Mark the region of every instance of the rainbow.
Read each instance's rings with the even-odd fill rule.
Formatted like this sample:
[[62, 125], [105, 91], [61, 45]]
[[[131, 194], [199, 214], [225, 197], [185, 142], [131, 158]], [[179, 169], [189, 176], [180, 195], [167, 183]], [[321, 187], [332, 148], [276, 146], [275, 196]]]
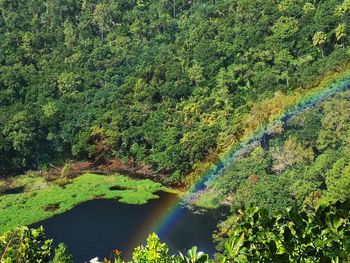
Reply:
[[219, 176], [225, 172], [226, 168], [235, 162], [243, 154], [250, 152], [263, 138], [264, 136], [272, 133], [273, 129], [276, 125], [285, 123], [306, 110], [316, 106], [322, 102], [330, 98], [336, 94], [346, 90], [350, 87], [350, 76], [348, 72], [344, 78], [344, 74], [332, 82], [312, 90], [306, 94], [293, 106], [285, 110], [280, 116], [275, 118], [272, 122], [256, 131], [249, 137], [240, 143], [236, 144], [223, 154], [223, 157], [219, 160], [193, 184], [189, 187], [182, 199], [172, 204], [171, 209], [165, 212], [163, 216], [154, 230], [160, 236], [164, 236], [171, 227], [173, 223], [177, 221], [181, 217], [183, 209], [181, 209], [186, 202], [193, 201], [200, 192], [205, 190], [209, 184]]
[[161, 236], [165, 235], [167, 231], [176, 220], [181, 217], [182, 206], [189, 201], [194, 201], [198, 193], [206, 189], [209, 184], [219, 176], [225, 172], [226, 168], [235, 162], [242, 155], [251, 151], [262, 139], [266, 134], [270, 134], [274, 127], [279, 124], [288, 122], [291, 119], [306, 110], [316, 106], [322, 102], [330, 98], [336, 94], [346, 90], [350, 87], [350, 75], [339, 79], [330, 85], [316, 90], [305, 96], [297, 103], [292, 107], [285, 110], [282, 114], [269, 124], [255, 132], [248, 138], [238, 144], [236, 144], [225, 153], [221, 159], [219, 159], [215, 165], [201, 176], [200, 179], [190, 186], [186, 193], [180, 201], [173, 204], [172, 208], [163, 218], [160, 223], [154, 230]]

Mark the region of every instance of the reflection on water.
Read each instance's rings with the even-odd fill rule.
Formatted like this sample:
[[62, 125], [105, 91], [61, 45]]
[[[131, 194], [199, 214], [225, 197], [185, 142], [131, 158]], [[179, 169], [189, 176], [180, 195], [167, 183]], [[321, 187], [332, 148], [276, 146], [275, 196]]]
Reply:
[[[38, 223], [32, 225], [31, 227], [44, 226], [47, 238], [53, 238], [56, 246], [58, 242], [64, 242], [68, 247], [77, 262], [84, 262], [97, 256], [101, 259], [109, 255], [113, 249], [118, 249], [122, 251], [127, 260], [129, 259], [133, 248], [143, 243], [148, 235], [156, 226], [160, 224], [165, 215], [169, 212], [178, 196], [167, 193], [159, 193], [160, 198], [152, 201], [144, 205], [131, 205], [119, 203], [113, 200], [106, 200], [102, 199], [89, 201], [81, 204], [69, 211]], [[184, 251], [195, 245], [201, 250], [213, 255], [214, 245], [211, 240], [212, 234], [216, 227], [218, 221], [215, 211], [208, 211], [204, 213], [194, 213], [184, 207], [180, 217], [166, 233], [162, 233], [161, 240], [169, 245], [171, 252]]]

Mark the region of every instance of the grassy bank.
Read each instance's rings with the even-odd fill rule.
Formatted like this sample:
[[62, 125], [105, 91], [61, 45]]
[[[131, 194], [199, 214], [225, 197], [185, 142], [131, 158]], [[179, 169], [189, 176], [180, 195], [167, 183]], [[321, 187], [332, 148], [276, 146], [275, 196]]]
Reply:
[[[155, 192], [162, 190], [166, 191], [169, 190], [160, 184], [149, 180], [134, 180], [122, 175], [103, 176], [94, 174], [87, 173], [74, 179], [48, 183], [41, 177], [34, 175], [24, 175], [15, 179], [11, 184], [12, 193], [7, 193], [0, 194], [0, 233], [12, 229], [18, 225], [27, 225], [51, 217], [56, 214], [64, 212], [72, 208], [79, 203], [96, 198], [102, 198], [115, 199], [121, 202], [131, 204], [145, 204], [148, 200], [158, 198]], [[110, 190], [111, 187], [117, 190]]]

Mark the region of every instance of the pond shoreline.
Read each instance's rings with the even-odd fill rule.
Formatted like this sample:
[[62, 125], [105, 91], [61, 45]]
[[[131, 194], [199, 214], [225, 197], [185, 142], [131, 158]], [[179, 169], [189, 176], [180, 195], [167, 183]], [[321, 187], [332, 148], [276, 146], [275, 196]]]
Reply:
[[[179, 194], [179, 192], [148, 179], [143, 179], [135, 180], [123, 175], [118, 174], [105, 176], [95, 174], [87, 173], [71, 179], [63, 178], [58, 178], [54, 181], [48, 183], [44, 178], [34, 174], [19, 176], [13, 181], [7, 191], [11, 191], [14, 189], [22, 189], [21, 191], [5, 194], [0, 194], [0, 233], [11, 229], [18, 225], [29, 225], [67, 211], [79, 204], [89, 200], [98, 199], [111, 199], [122, 203], [133, 204], [144, 204], [153, 199], [158, 199], [157, 192], [162, 191]], [[113, 187], [118, 188], [124, 190], [113, 190]]]
[[193, 211], [185, 206], [181, 207], [181, 216], [176, 219], [166, 231], [158, 232], [158, 228], [172, 209], [181, 200], [178, 196], [164, 192], [158, 192], [158, 198], [151, 200], [147, 203], [142, 205], [132, 205], [116, 202], [110, 199], [97, 199], [84, 202], [79, 204], [72, 209], [61, 214], [30, 225], [32, 227], [36, 228], [40, 226], [44, 227], [47, 238], [53, 238], [55, 247], [60, 242], [67, 244], [77, 263], [78, 262], [86, 262], [90, 259], [97, 256], [102, 259], [115, 249], [121, 250], [125, 259], [130, 259], [133, 249], [137, 246], [144, 243], [148, 235], [154, 232], [158, 233], [162, 242], [166, 242], [169, 246], [172, 253], [185, 252], [193, 245], [197, 245], [199, 249], [210, 254], [214, 254], [214, 244], [212, 240], [212, 235], [220, 218], [218, 211], [214, 210], [206, 210], [199, 213]]

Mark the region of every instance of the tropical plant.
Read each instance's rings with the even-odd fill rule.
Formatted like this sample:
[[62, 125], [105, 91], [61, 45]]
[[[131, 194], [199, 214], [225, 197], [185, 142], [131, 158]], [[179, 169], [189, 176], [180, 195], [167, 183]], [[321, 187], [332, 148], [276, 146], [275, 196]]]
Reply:
[[322, 56], [323, 58], [324, 56], [324, 47], [327, 41], [327, 35], [323, 31], [319, 31], [315, 33], [313, 37], [313, 42], [314, 46], [316, 46], [321, 50]]
[[179, 253], [181, 262], [192, 263], [201, 263], [208, 262], [209, 258], [209, 256], [203, 252], [202, 251], [198, 251], [196, 246], [193, 247], [187, 251], [187, 255], [183, 255], [181, 252]]
[[340, 23], [342, 24], [339, 24], [335, 30], [336, 37], [337, 41], [341, 42], [342, 47], [344, 47], [345, 43], [344, 43], [347, 36], [346, 29], [346, 24], [344, 23]]
[[137, 247], [133, 253], [133, 261], [136, 263], [164, 263], [168, 262], [170, 263], [169, 249], [165, 243], [161, 243], [159, 237], [154, 233], [147, 238], [147, 242], [146, 246], [142, 246]]
[[54, 257], [52, 261], [49, 263], [74, 263], [73, 257], [69, 253], [66, 245], [62, 243], [59, 243], [57, 248], [55, 249], [54, 253]]
[[51, 250], [52, 240], [46, 240], [45, 237], [43, 228], [34, 229], [30, 229], [27, 227], [17, 227], [17, 228], [4, 234], [0, 236], [0, 262], [7, 263], [18, 262], [43, 263], [48, 262], [51, 254]]
[[218, 258], [224, 262], [348, 262], [350, 258], [350, 200], [342, 203], [338, 202], [331, 205], [322, 205], [314, 210], [299, 210], [295, 207], [289, 208], [284, 212], [275, 213], [273, 216], [269, 216], [268, 211], [254, 207], [239, 211], [221, 226], [221, 232], [224, 236], [219, 247], [221, 254]]

